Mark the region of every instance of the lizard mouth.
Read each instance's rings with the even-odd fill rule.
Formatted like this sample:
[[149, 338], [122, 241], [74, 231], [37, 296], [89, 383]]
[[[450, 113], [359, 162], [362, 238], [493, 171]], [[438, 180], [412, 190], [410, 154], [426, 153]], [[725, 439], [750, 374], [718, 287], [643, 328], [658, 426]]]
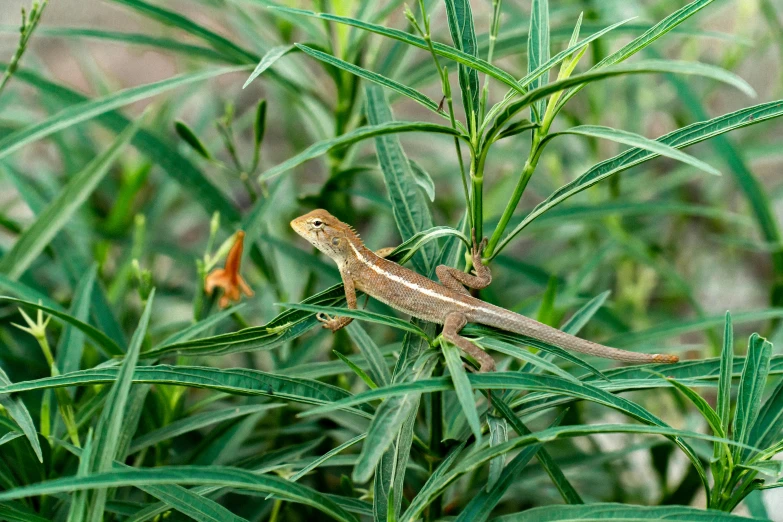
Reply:
[[291, 221], [290, 224], [291, 227], [297, 234], [305, 239], [310, 240], [306, 225], [303, 221], [298, 218]]

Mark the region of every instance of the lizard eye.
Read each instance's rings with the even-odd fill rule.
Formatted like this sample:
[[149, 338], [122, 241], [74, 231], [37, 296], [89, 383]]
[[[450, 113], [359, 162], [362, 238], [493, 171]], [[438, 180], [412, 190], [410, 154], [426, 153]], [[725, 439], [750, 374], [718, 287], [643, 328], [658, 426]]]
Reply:
[[319, 220], [320, 219], [316, 219], [312, 221], [312, 226], [319, 229], [323, 227], [324, 224], [323, 221]]

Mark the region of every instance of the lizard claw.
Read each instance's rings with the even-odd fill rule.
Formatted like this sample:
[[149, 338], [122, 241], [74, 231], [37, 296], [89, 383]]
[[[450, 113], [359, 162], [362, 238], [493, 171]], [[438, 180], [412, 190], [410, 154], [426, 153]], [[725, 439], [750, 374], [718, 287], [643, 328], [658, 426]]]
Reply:
[[323, 312], [319, 312], [316, 314], [316, 318], [319, 322], [324, 323], [323, 327], [327, 327], [327, 323], [328, 323], [334, 320], [332, 317], [327, 314]]
[[471, 231], [472, 241], [471, 253], [474, 260], [475, 265], [477, 258], [480, 263], [482, 254], [488, 243], [488, 238], [484, 237], [481, 242], [477, 242], [476, 237], [476, 232], [474, 227]]
[[341, 319], [337, 317], [333, 317], [323, 312], [320, 312], [315, 315], [317, 320], [322, 323], [322, 328], [329, 329], [333, 333], [342, 328], [345, 324]]

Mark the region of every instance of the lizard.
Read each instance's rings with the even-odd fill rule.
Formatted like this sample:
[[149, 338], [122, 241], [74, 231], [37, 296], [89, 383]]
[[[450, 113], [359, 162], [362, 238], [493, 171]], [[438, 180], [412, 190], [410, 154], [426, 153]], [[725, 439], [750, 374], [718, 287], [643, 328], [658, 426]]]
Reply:
[[[479, 372], [495, 371], [495, 361], [488, 353], [460, 334], [460, 330], [468, 323], [476, 323], [527, 336], [575, 352], [631, 363], [674, 363], [680, 359], [675, 355], [638, 353], [605, 346], [571, 335], [535, 320], [473, 297], [467, 288], [479, 290], [487, 287], [492, 281], [490, 268], [482, 263], [482, 254], [487, 242], [486, 237], [477, 245], [474, 233], [471, 255], [473, 263], [473, 274], [441, 264], [435, 268], [439, 283], [379, 255], [366, 247], [353, 228], [322, 209], [316, 209], [293, 220], [290, 224], [294, 231], [337, 263], [343, 284], [348, 309], [357, 309], [357, 290], [362, 292], [408, 315], [442, 325], [442, 337], [475, 359], [480, 365]], [[350, 324], [352, 317], [333, 317], [319, 312], [316, 317], [328, 329], [334, 332]]]

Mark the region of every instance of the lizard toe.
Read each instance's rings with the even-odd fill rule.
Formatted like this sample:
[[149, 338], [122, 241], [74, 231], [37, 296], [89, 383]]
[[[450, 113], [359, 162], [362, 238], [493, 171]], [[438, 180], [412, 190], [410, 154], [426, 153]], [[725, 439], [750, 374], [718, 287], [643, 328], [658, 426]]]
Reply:
[[334, 319], [327, 314], [323, 312], [318, 312], [316, 315], [316, 319], [320, 322], [324, 323], [324, 328], [329, 323], [333, 321]]

